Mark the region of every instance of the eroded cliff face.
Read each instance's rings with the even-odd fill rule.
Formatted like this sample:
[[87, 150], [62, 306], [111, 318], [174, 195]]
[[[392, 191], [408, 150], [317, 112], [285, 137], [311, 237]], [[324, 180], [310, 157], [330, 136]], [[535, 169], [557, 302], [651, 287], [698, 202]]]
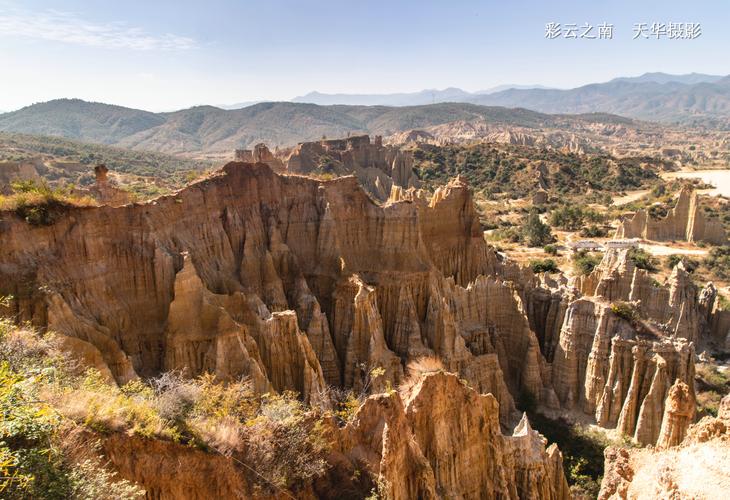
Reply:
[[396, 186], [404, 188], [419, 186], [419, 181], [413, 171], [413, 157], [396, 146], [383, 146], [382, 139], [379, 135], [371, 142], [370, 137], [366, 135], [333, 140], [300, 143], [290, 151], [282, 155], [281, 161], [288, 173], [307, 174], [314, 171], [339, 175], [355, 175], [366, 190], [382, 202], [389, 197], [392, 187]]
[[[532, 341], [516, 295], [490, 278], [475, 279], [499, 266], [496, 256], [484, 245], [468, 187], [458, 180], [438, 191], [430, 202], [405, 200], [380, 206], [372, 202], [352, 177], [327, 182], [277, 175], [264, 165], [230, 164], [216, 176], [170, 196], [145, 204], [120, 207], [72, 208], [52, 226], [34, 227], [7, 213], [2, 224], [2, 293], [15, 297], [14, 309], [21, 320], [28, 320], [72, 338], [105, 364], [119, 382], [172, 369], [184, 370], [190, 377], [208, 371], [227, 379], [250, 375], [259, 389], [292, 389], [310, 400], [327, 384], [360, 389], [371, 367], [386, 368], [385, 380], [397, 386], [407, 359], [427, 354], [437, 355], [479, 387], [502, 397], [505, 419], [514, 408], [501, 369], [520, 374]], [[511, 310], [516, 322], [508, 331], [517, 348], [498, 358], [501, 332], [494, 327], [513, 320], [499, 316]], [[471, 350], [461, 334], [467, 321], [471, 332]], [[489, 304], [495, 300], [506, 301], [505, 309]]]
[[664, 241], [681, 240], [691, 242], [703, 241], [719, 245], [727, 243], [727, 236], [720, 221], [715, 219], [708, 218], [700, 208], [697, 193], [689, 186], [685, 186], [680, 192], [676, 205], [665, 218], [653, 219], [645, 209], [639, 210], [632, 217], [621, 222], [616, 233], [616, 238], [641, 238], [658, 241]]
[[[343, 432], [346, 437], [375, 433], [369, 466], [377, 473], [392, 498], [570, 498], [562, 470], [562, 456], [554, 445], [546, 449], [546, 440], [530, 426], [525, 416], [511, 435], [502, 436], [499, 423], [499, 406], [492, 394], [480, 394], [451, 373], [426, 373], [404, 397], [403, 403], [396, 392], [370, 398]], [[342, 452], [349, 455], [363, 453], [347, 439], [343, 439]], [[405, 463], [410, 464], [410, 470], [402, 468]], [[411, 444], [404, 448], [403, 441]]]
[[[674, 383], [682, 383], [694, 400], [694, 344], [709, 332], [700, 304], [699, 293], [680, 264], [674, 270], [666, 286], [657, 285], [646, 272], [634, 266], [625, 250], [609, 251], [599, 266], [589, 276], [576, 280], [576, 285], [585, 295], [568, 306], [553, 361], [553, 375], [555, 390], [564, 408], [576, 408], [593, 416], [598, 424], [607, 428], [616, 428], [643, 444], [655, 444], [659, 437], [667, 396]], [[618, 303], [629, 304], [635, 311], [635, 318], [622, 317], [612, 306]]]
[[[693, 393], [693, 346], [707, 331], [709, 298], [701, 298], [681, 267], [675, 270], [668, 286], [658, 286], [628, 262], [625, 253], [610, 252], [594, 274], [571, 284], [563, 278], [538, 277], [498, 256], [484, 241], [468, 187], [459, 177], [429, 196], [414, 189], [395, 189], [389, 202], [377, 205], [350, 176], [329, 181], [277, 174], [264, 164], [231, 163], [218, 173], [175, 194], [148, 203], [118, 207], [69, 208], [53, 225], [36, 227], [7, 212], [0, 223], [0, 294], [12, 295], [15, 315], [70, 338], [75, 354], [121, 382], [174, 369], [193, 376], [209, 371], [224, 380], [250, 376], [257, 391], [295, 390], [307, 401], [320, 402], [326, 385], [376, 392], [399, 386], [409, 360], [433, 355], [480, 393], [491, 393], [499, 404], [499, 423], [510, 430], [519, 418], [515, 403], [591, 415], [604, 427], [617, 427], [645, 444], [659, 439], [667, 393], [676, 380], [684, 381]], [[613, 313], [612, 302], [631, 301], [641, 313], [641, 321], [629, 321]], [[371, 369], [381, 368], [383, 375], [371, 381]]]

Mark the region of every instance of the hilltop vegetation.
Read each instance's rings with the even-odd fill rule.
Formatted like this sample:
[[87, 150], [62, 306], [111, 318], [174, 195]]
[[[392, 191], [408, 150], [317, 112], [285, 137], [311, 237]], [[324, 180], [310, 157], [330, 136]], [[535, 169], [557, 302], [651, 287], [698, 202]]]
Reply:
[[545, 188], [560, 194], [585, 194], [591, 191], [614, 192], [651, 186], [659, 180], [658, 171], [672, 168], [671, 163], [652, 157], [636, 157], [618, 158], [607, 155], [582, 155], [538, 148], [492, 143], [479, 143], [467, 145], [453, 145], [439, 146], [423, 145], [414, 150], [418, 177], [428, 185], [441, 184], [456, 175], [463, 175], [474, 188], [490, 195], [502, 194], [516, 198], [531, 195], [543, 182]]

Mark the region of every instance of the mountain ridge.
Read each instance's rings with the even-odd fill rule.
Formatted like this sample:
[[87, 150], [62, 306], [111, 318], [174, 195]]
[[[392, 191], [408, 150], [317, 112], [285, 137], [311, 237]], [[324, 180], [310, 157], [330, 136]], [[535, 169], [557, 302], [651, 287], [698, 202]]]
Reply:
[[429, 105], [400, 107], [384, 106], [351, 106], [343, 105], [321, 106], [315, 104], [284, 102], [265, 102], [239, 109], [227, 110], [212, 106], [199, 106], [172, 112], [156, 113], [100, 103], [91, 103], [77, 99], [62, 99], [32, 105], [17, 111], [0, 115], [0, 131], [56, 136], [129, 148], [167, 153], [221, 152], [265, 142], [273, 146], [288, 146], [304, 141], [318, 140], [324, 137], [342, 137], [356, 132], [384, 135], [462, 120], [466, 121], [478, 119], [494, 124], [535, 128], [558, 125], [566, 120], [625, 122], [625, 118], [607, 115], [558, 116], [535, 112], [522, 108], [507, 108], [464, 103], [440, 103]]

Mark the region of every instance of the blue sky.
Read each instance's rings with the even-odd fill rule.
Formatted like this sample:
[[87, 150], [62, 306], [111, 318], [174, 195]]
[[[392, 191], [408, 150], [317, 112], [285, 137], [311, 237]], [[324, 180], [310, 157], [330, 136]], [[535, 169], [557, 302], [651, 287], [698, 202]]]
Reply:
[[[702, 72], [716, 74], [730, 74], [730, 3], [725, 0], [665, 1], [585, 0], [578, 1], [408, 0], [329, 1], [260, 0], [156, 1], [96, 1], [0, 0], [0, 65], [4, 70], [0, 82], [0, 110], [12, 110], [32, 103], [60, 97], [76, 97], [157, 111], [177, 109], [198, 104], [223, 104], [254, 100], [285, 100], [311, 91], [357, 93], [403, 92], [452, 86], [474, 91], [508, 83], [569, 87], [652, 71], [675, 73]], [[695, 40], [633, 40], [633, 24], [641, 22], [700, 22], [703, 35]], [[604, 24], [614, 24], [614, 40], [546, 40], [544, 33], [546, 22]]]

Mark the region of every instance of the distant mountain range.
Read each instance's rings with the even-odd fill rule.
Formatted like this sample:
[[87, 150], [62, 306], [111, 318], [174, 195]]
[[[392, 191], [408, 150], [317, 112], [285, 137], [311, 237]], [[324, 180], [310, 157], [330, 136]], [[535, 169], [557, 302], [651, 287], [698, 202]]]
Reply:
[[398, 106], [411, 106], [431, 104], [446, 102], [470, 102], [477, 97], [509, 89], [547, 89], [548, 87], [537, 85], [501, 85], [490, 89], [471, 93], [458, 88], [447, 88], [442, 90], [434, 89], [428, 89], [411, 93], [375, 94], [328, 94], [316, 92], [311, 92], [303, 96], [296, 97], [291, 101], [324, 105], [361, 105], [370, 106], [375, 105]]
[[293, 99], [294, 102], [306, 102], [324, 105], [334, 104], [408, 106], [444, 102], [465, 102], [490, 106], [521, 107], [546, 113], [579, 113], [602, 112], [646, 120], [725, 128], [730, 126], [730, 77], [696, 73], [677, 75], [662, 73], [647, 73], [637, 77], [620, 77], [604, 83], [591, 84], [572, 89], [561, 90], [536, 85], [530, 86], [506, 85], [483, 91], [470, 93], [458, 88], [449, 88], [442, 90], [424, 90], [419, 92], [395, 94], [325, 94], [314, 92]]
[[543, 89], [526, 90], [512, 89], [471, 99], [473, 103], [496, 106], [518, 106], [546, 113], [570, 113], [605, 112], [644, 120], [691, 125], [699, 125], [725, 129], [730, 128], [730, 76], [724, 77], [697, 74], [677, 76], [655, 73], [635, 78], [621, 78], [600, 84], [592, 84], [569, 90]]
[[[354, 94], [342, 93], [330, 94], [314, 91], [302, 96], [295, 97], [290, 101], [326, 105], [340, 104], [345, 105], [373, 105], [406, 106], [438, 103], [443, 102], [479, 102], [481, 96], [490, 95], [509, 90], [559, 90], [541, 85], [528, 85], [504, 84], [485, 90], [470, 92], [457, 88], [452, 87], [441, 90], [435, 89], [428, 89], [416, 92], [408, 93], [376, 94]], [[683, 75], [675, 75], [656, 72], [647, 73], [637, 77], [622, 77], [616, 78], [606, 83], [616, 83], [620, 82], [633, 83], [680, 83], [690, 85], [701, 83], [714, 83], [721, 80], [724, 76], [695, 73]], [[245, 102], [231, 105], [220, 106], [226, 109], [237, 109], [257, 102]]]
[[601, 121], [609, 123], [625, 123], [627, 119], [606, 115], [592, 115], [569, 117], [544, 114], [524, 109], [511, 109], [463, 103], [444, 103], [407, 107], [333, 105], [329, 106], [290, 102], [260, 103], [240, 109], [226, 110], [211, 106], [201, 106], [169, 113], [157, 113], [74, 99], [61, 99], [32, 105], [17, 111], [0, 115], [0, 131], [56, 136], [141, 150], [175, 153], [221, 152], [265, 142], [271, 146], [289, 146], [301, 141], [317, 140], [323, 137], [343, 137], [351, 133], [390, 134], [460, 121], [482, 120], [489, 124], [535, 128], [564, 126], [567, 121]]

